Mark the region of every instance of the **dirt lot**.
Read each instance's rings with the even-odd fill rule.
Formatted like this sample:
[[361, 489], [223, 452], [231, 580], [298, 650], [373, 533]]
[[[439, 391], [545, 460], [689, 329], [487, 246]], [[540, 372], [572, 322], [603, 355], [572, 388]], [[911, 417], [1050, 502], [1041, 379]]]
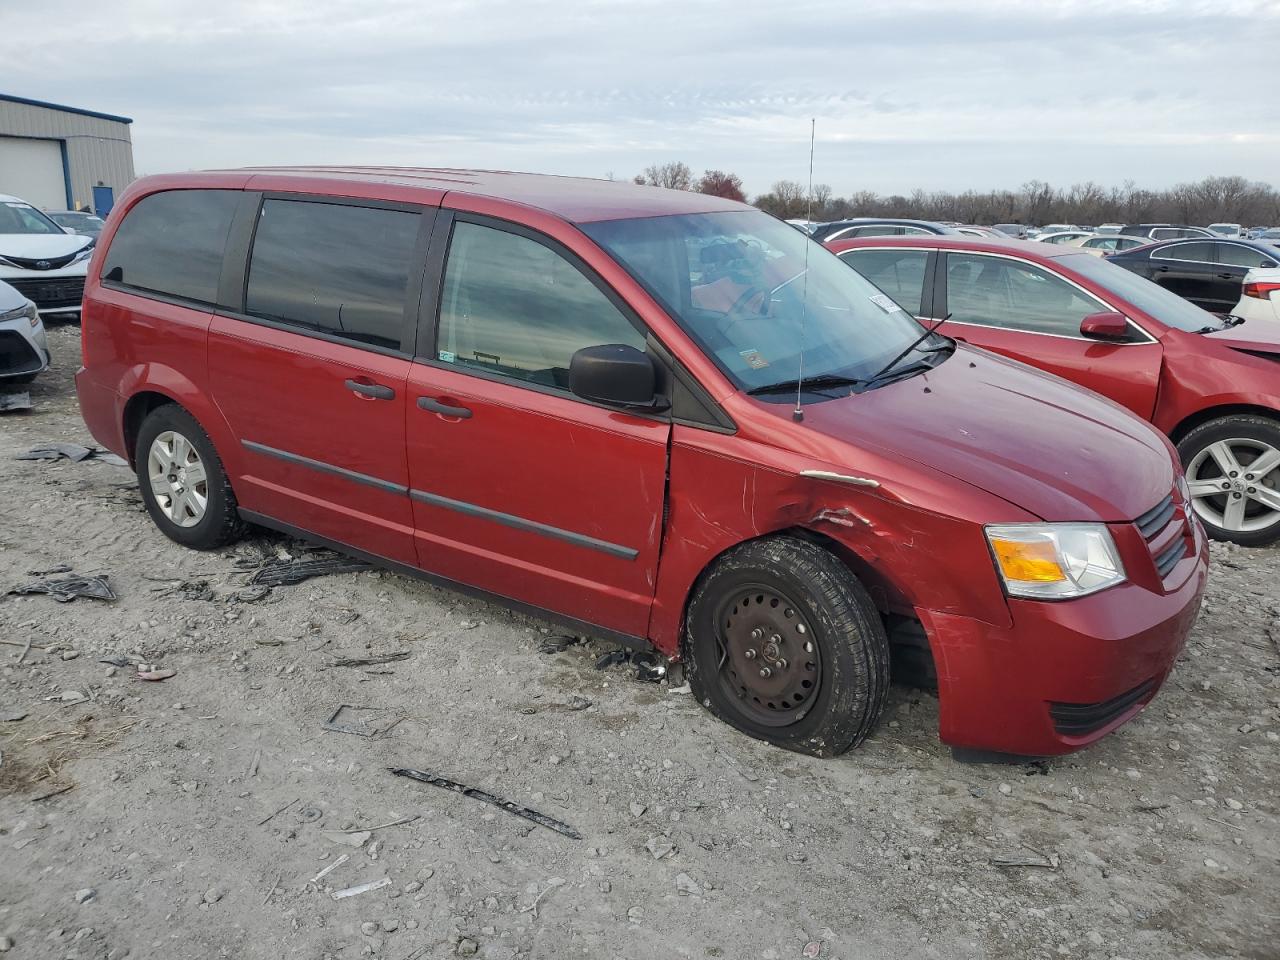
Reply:
[[[51, 441], [91, 442], [80, 420], [71, 381], [79, 350], [77, 327], [52, 328], [57, 365], [34, 386], [35, 412], [0, 417], [0, 588], [59, 564], [110, 576], [118, 602], [11, 596], [0, 601], [0, 638], [45, 649], [0, 645], [0, 949], [17, 958], [427, 958], [473, 954], [486, 958], [971, 958], [1277, 958], [1280, 916], [1280, 550], [1214, 549], [1214, 572], [1203, 616], [1171, 682], [1144, 715], [1091, 750], [1046, 766], [960, 766], [936, 738], [936, 701], [896, 686], [876, 736], [858, 751], [826, 763], [782, 752], [732, 733], [668, 683], [640, 682], [632, 665], [595, 666], [609, 646], [595, 641], [544, 653], [553, 626], [380, 571], [332, 575], [262, 593], [245, 589], [254, 564], [282, 553], [301, 558], [300, 545], [266, 534], [218, 555], [189, 552], [164, 539], [145, 516], [129, 470], [100, 462], [19, 462], [14, 455]], [[568, 823], [584, 836], [577, 841], [476, 800], [391, 775], [393, 765], [425, 769], [499, 794]], [[323, 728], [339, 704], [382, 708], [391, 731], [373, 739]], [[142, 682], [106, 657], [177, 671], [163, 682]], [[365, 667], [334, 666], [336, 659], [402, 653], [407, 658]], [[386, 877], [386, 886], [335, 901], [331, 893]], [[1040, 865], [997, 866], [1002, 857]]]

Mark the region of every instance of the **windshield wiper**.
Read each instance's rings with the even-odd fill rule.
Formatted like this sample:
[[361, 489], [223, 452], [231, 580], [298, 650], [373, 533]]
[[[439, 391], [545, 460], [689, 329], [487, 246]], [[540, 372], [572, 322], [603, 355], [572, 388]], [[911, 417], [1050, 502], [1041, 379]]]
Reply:
[[[803, 388], [817, 390], [847, 386], [851, 387], [862, 384], [865, 380], [834, 374], [829, 374], [818, 376], [806, 376], [803, 381]], [[791, 379], [763, 385], [752, 388], [746, 391], [748, 395], [755, 396], [796, 391], [799, 384], [797, 377]]]
[[[875, 373], [867, 379], [868, 385], [874, 384], [883, 378], [885, 374], [895, 366], [905, 357], [915, 350], [927, 339], [932, 335], [950, 318], [951, 314], [947, 315], [925, 331], [907, 347], [885, 364]], [[909, 369], [915, 369], [914, 365]]]

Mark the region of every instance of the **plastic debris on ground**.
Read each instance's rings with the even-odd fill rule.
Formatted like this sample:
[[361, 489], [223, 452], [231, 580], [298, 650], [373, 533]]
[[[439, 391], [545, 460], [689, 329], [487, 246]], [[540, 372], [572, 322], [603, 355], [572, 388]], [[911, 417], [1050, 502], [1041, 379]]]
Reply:
[[341, 556], [328, 558], [305, 560], [279, 560], [269, 562], [260, 568], [248, 581], [252, 585], [273, 587], [295, 585], [313, 577], [370, 570], [373, 566], [367, 562]]
[[79, 597], [109, 601], [114, 601], [118, 598], [109, 585], [109, 577], [105, 575], [87, 576], [72, 575], [61, 577], [38, 580], [12, 588], [7, 592], [18, 595], [47, 594], [60, 603], [70, 602]]
[[343, 704], [335, 709], [326, 722], [322, 725], [325, 730], [371, 738], [383, 736], [400, 723], [403, 717], [380, 708]]
[[20, 412], [32, 410], [34, 406], [28, 391], [0, 393], [0, 413], [15, 412]]
[[568, 824], [480, 789], [459, 783], [429, 772], [407, 768], [390, 768], [393, 774], [445, 789], [490, 804], [517, 816], [576, 840], [583, 839], [582, 835]]
[[17, 455], [15, 459], [22, 460], [33, 460], [50, 461], [66, 458], [76, 463], [91, 459], [119, 466], [128, 466], [127, 461], [115, 454], [95, 447], [87, 447], [79, 444], [58, 442], [31, 449], [26, 453]]

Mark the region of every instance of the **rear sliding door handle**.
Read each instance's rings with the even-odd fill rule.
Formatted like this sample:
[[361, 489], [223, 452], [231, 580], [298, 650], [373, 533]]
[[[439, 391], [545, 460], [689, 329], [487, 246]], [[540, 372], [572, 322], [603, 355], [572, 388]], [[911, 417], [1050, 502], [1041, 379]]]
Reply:
[[472, 411], [467, 407], [449, 405], [430, 397], [419, 397], [416, 402], [418, 407], [423, 410], [436, 413], [443, 416], [467, 419], [472, 416]]
[[344, 384], [346, 388], [360, 395], [371, 399], [390, 400], [395, 399], [395, 392], [391, 387], [371, 382], [363, 382], [352, 379], [346, 379]]

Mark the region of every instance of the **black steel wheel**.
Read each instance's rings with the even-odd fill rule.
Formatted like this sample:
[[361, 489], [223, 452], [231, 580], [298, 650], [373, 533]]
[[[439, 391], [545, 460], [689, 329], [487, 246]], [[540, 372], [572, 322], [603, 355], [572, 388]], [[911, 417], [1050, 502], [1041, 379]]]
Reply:
[[839, 559], [816, 543], [792, 536], [779, 536], [743, 544], [721, 557], [700, 579], [688, 608], [686, 644], [690, 682], [696, 697], [714, 714], [749, 735], [789, 749], [821, 756], [835, 756], [860, 742], [872, 728], [882, 709], [889, 676], [888, 641], [879, 615], [862, 585]]

